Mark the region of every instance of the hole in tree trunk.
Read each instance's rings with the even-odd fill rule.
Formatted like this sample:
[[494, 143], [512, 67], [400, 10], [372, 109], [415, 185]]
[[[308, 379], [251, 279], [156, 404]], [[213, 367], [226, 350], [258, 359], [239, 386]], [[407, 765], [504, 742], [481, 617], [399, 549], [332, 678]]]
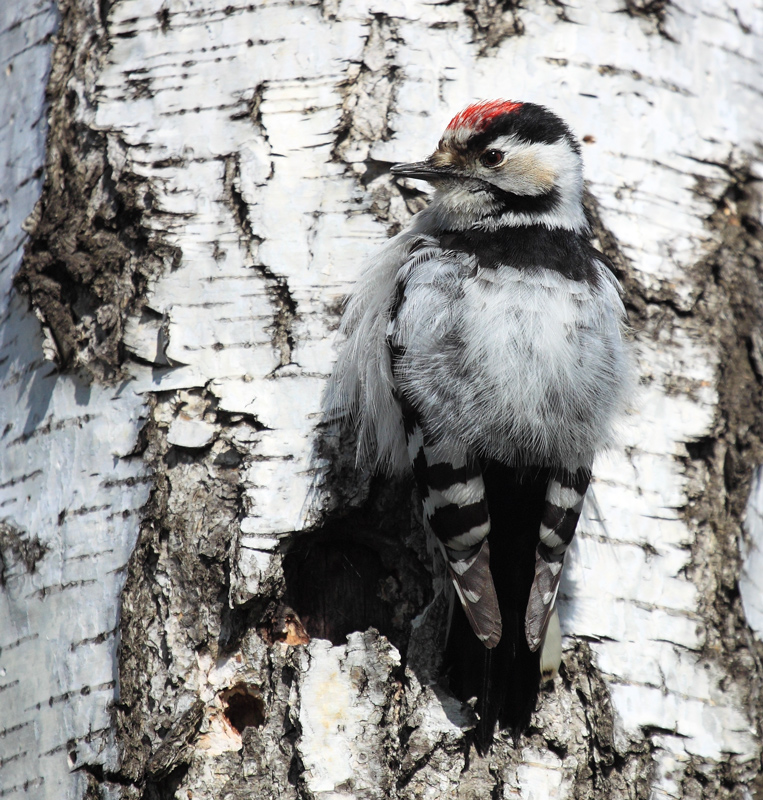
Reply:
[[287, 585], [287, 602], [293, 607], [310, 636], [329, 640], [334, 644], [344, 644], [347, 634], [373, 627], [393, 639], [392, 618], [394, 611], [384, 599], [380, 590], [386, 582], [394, 581], [394, 577], [385, 568], [379, 553], [364, 543], [350, 540], [345, 537], [329, 537], [318, 535], [286, 556], [284, 566]]
[[224, 706], [224, 715], [233, 728], [240, 734], [248, 727], [261, 727], [265, 720], [265, 705], [257, 690], [244, 683], [240, 683], [223, 692], [221, 696]]
[[365, 509], [355, 510], [325, 526], [323, 530], [295, 537], [283, 562], [286, 590], [284, 601], [296, 614], [310, 637], [327, 639], [336, 645], [345, 644], [348, 633], [375, 628], [402, 652], [407, 648], [411, 621], [424, 607], [431, 597], [431, 578], [420, 560], [420, 554], [410, 544], [411, 519], [409, 501], [410, 489], [406, 488], [393, 497], [385, 497], [384, 505], [372, 500]]

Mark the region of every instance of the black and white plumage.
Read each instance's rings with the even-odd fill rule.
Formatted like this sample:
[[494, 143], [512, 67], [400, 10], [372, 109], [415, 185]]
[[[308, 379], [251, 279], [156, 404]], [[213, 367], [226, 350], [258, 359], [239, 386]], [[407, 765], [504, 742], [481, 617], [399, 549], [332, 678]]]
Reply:
[[618, 284], [604, 256], [593, 248], [582, 202], [583, 181], [580, 148], [566, 124], [548, 110], [535, 104], [494, 101], [472, 105], [452, 119], [434, 153], [426, 161], [392, 167], [393, 174], [428, 180], [436, 189], [431, 203], [373, 259], [348, 302], [342, 324], [345, 340], [327, 394], [327, 415], [351, 420], [356, 428], [360, 461], [391, 473], [413, 472], [422, 500], [426, 527], [439, 543], [465, 616], [455, 615], [448, 645], [451, 688], [464, 700], [476, 695], [480, 722], [476, 743], [484, 751], [492, 740], [496, 720], [516, 731], [526, 726], [535, 704], [540, 676], [554, 676], [561, 660], [561, 639], [555, 605], [565, 552], [574, 534], [596, 454], [613, 443], [613, 423], [625, 406], [632, 381], [631, 359], [623, 337], [625, 317]]

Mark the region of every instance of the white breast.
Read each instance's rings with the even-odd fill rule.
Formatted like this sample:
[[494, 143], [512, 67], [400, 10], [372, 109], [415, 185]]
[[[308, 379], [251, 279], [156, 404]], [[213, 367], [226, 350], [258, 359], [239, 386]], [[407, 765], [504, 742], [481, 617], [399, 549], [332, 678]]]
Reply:
[[519, 270], [506, 266], [488, 270], [477, 269], [473, 259], [440, 253], [440, 257], [408, 265], [405, 298], [398, 317], [394, 341], [406, 349], [397, 375], [402, 389], [421, 413], [427, 430], [436, 437], [454, 438], [476, 452], [513, 464], [563, 465], [573, 469], [592, 460], [594, 453], [611, 442], [613, 420], [624, 404], [630, 370], [621, 332], [625, 316], [615, 280], [602, 265], [597, 285], [570, 280], [548, 269]]

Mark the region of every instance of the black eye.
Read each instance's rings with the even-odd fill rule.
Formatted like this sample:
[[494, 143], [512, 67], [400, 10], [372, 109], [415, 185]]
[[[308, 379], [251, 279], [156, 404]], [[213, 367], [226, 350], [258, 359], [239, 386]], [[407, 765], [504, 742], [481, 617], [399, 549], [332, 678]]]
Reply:
[[486, 150], [481, 156], [480, 160], [483, 165], [487, 167], [494, 167], [498, 165], [503, 161], [504, 155], [502, 151], [495, 149]]

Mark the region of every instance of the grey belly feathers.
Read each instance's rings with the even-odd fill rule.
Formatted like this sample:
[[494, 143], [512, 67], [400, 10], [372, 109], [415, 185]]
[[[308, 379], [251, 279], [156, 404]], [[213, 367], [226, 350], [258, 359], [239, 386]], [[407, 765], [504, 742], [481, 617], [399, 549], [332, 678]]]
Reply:
[[474, 255], [443, 248], [422, 230], [426, 222], [426, 211], [417, 218], [418, 225], [392, 239], [365, 272], [347, 307], [340, 332], [347, 338], [327, 392], [327, 416], [352, 418], [357, 429], [359, 461], [397, 474], [409, 471], [400, 406], [396, 401], [389, 346], [399, 349], [396, 374], [399, 387], [418, 411], [426, 432], [436, 439], [447, 439], [474, 453], [514, 465], [562, 466], [572, 471], [592, 462], [594, 454], [613, 443], [613, 424], [628, 398], [629, 355], [623, 337], [625, 315], [617, 281], [605, 265], [593, 259], [594, 282], [575, 280], [534, 263], [482, 268]]

